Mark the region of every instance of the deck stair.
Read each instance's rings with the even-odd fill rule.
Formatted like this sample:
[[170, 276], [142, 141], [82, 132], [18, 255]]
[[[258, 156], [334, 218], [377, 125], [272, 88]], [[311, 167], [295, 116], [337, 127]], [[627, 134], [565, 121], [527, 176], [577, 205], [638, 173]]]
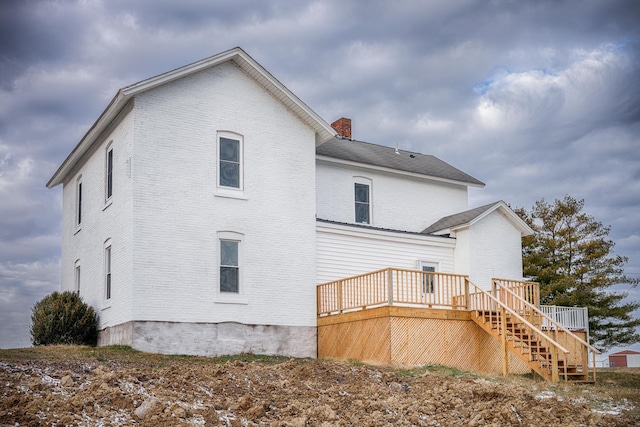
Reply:
[[[536, 306], [527, 301], [507, 286], [499, 281], [494, 281], [494, 296], [471, 283], [475, 290], [470, 296], [470, 304], [475, 313], [473, 319], [479, 326], [495, 339], [502, 344], [504, 351], [503, 373], [508, 374], [507, 351], [513, 354], [546, 380], [556, 382], [561, 380], [576, 382], [595, 382], [595, 370], [589, 376], [588, 354], [590, 350], [595, 354], [600, 352], [540, 311]], [[565, 332], [559, 335], [559, 331]]]

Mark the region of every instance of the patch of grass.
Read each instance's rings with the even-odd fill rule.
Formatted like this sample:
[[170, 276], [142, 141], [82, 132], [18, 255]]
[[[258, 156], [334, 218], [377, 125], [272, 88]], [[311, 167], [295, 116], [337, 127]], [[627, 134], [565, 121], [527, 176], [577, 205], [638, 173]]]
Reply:
[[603, 386], [610, 386], [631, 388], [640, 390], [640, 368], [603, 368], [598, 370], [596, 376], [596, 385]]
[[221, 364], [238, 360], [246, 363], [251, 362], [257, 362], [267, 364], [274, 364], [283, 363], [291, 358], [276, 356], [244, 354], [220, 357], [209, 357], [182, 355], [165, 355], [141, 352], [128, 346], [120, 345], [97, 347], [66, 345], [55, 345], [53, 346], [40, 346], [20, 349], [0, 350], [0, 360], [11, 362], [15, 362], [41, 360], [56, 361], [88, 359], [114, 363], [121, 365], [142, 365], [152, 367], [163, 367], [188, 364]]
[[394, 371], [399, 377], [410, 378], [414, 378], [425, 374], [426, 373], [431, 373], [437, 375], [458, 378], [477, 378], [481, 377], [477, 373], [443, 365], [424, 365], [413, 368], [400, 368]]

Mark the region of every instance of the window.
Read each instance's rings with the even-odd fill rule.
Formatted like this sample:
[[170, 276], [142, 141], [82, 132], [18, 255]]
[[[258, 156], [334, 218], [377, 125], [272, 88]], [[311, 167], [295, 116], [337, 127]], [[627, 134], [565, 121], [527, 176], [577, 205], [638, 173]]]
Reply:
[[220, 240], [220, 292], [239, 293], [239, 241], [224, 240]]
[[111, 264], [112, 257], [111, 256], [112, 252], [111, 251], [111, 245], [105, 247], [104, 259], [105, 265], [105, 299], [109, 300], [111, 297], [111, 292], [112, 288], [111, 287], [112, 283], [111, 270], [112, 265]]
[[360, 183], [355, 183], [354, 191], [355, 197], [355, 222], [357, 223], [370, 224], [370, 187], [368, 184]]
[[76, 226], [78, 227], [81, 225], [82, 221], [82, 177], [80, 176], [77, 181], [76, 186]]
[[[434, 291], [434, 275], [428, 274], [423, 274], [423, 293], [433, 293]], [[435, 267], [431, 266], [423, 265], [422, 267], [422, 271], [426, 273], [433, 272], [435, 272]]]
[[218, 180], [218, 186], [236, 189], [242, 189], [243, 183], [242, 157], [243, 149], [243, 137], [230, 133], [218, 134], [218, 157], [219, 161]]
[[113, 146], [109, 145], [106, 152], [105, 175], [105, 201], [111, 199], [113, 192]]
[[422, 279], [423, 283], [422, 285], [423, 289], [422, 290], [423, 294], [433, 294], [436, 290], [437, 277], [433, 274], [427, 274], [438, 271], [438, 265], [437, 263], [422, 261], [418, 261], [418, 266], [420, 270], [424, 273]]
[[78, 259], [75, 264], [75, 289], [77, 294], [80, 295], [80, 291], [81, 269]]

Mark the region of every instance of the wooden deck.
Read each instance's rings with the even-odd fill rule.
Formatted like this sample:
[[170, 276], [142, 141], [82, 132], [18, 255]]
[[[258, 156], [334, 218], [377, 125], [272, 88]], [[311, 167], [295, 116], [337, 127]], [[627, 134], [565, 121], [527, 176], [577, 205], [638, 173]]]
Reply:
[[318, 316], [318, 356], [322, 358], [354, 359], [374, 363], [412, 365], [438, 364], [489, 373], [526, 373], [534, 370], [546, 379], [552, 381], [566, 380], [591, 381], [595, 379], [595, 371], [589, 371], [588, 360], [589, 351], [595, 356], [597, 350], [588, 345], [586, 332], [571, 332], [538, 309], [539, 291], [535, 283], [494, 279], [492, 292], [482, 291], [465, 276], [459, 275], [389, 268], [320, 285], [317, 290]]

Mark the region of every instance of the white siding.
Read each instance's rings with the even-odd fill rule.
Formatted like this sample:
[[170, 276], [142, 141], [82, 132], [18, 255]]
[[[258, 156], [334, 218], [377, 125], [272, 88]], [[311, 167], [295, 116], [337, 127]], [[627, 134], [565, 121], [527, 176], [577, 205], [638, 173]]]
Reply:
[[[136, 285], [134, 315], [135, 320], [182, 322], [237, 322], [246, 324], [315, 326], [315, 132], [231, 62], [166, 85], [137, 97], [135, 101], [135, 166], [134, 223], [135, 243], [134, 264]], [[216, 195], [216, 132], [225, 130], [241, 134], [244, 139], [244, 198], [229, 198]], [[218, 283], [218, 235], [220, 231], [243, 233], [243, 262], [244, 293], [235, 304], [216, 302]]]
[[317, 282], [321, 283], [389, 267], [412, 269], [418, 269], [417, 261], [427, 261], [437, 263], [441, 272], [453, 273], [453, 254], [455, 239], [374, 230], [366, 228], [318, 222], [317, 227]]
[[354, 177], [364, 177], [371, 180], [372, 226], [407, 231], [419, 232], [443, 217], [468, 209], [467, 187], [401, 175], [396, 175], [370, 169], [363, 169], [318, 161], [316, 169], [317, 201], [317, 214], [318, 218], [339, 222], [355, 223], [354, 202]]
[[456, 231], [454, 235], [456, 241], [456, 245], [454, 255], [454, 272], [457, 274], [461, 274], [469, 276], [471, 272], [470, 270], [471, 266], [470, 259], [470, 238], [471, 234], [468, 228]]
[[484, 289], [490, 289], [492, 277], [522, 280], [522, 266], [521, 233], [499, 210], [495, 210], [469, 227], [469, 271], [470, 279], [477, 285]]
[[[78, 259], [81, 267], [80, 296], [96, 310], [99, 315], [101, 328], [118, 324], [131, 319], [133, 277], [131, 268], [132, 250], [132, 180], [130, 176], [130, 166], [132, 155], [132, 135], [133, 113], [128, 113], [101, 141], [91, 155], [63, 186], [63, 210], [61, 270], [62, 290], [73, 290], [75, 286], [75, 264]], [[110, 142], [114, 150], [113, 177], [113, 195], [111, 204], [105, 206], [105, 149]], [[105, 300], [104, 263], [104, 242], [111, 238], [112, 246], [112, 297], [110, 301]], [[76, 181], [82, 175], [83, 190], [82, 205], [82, 223], [80, 228], [76, 228]]]
[[627, 367], [633, 367], [635, 368], [640, 367], [640, 354], [627, 354]]

